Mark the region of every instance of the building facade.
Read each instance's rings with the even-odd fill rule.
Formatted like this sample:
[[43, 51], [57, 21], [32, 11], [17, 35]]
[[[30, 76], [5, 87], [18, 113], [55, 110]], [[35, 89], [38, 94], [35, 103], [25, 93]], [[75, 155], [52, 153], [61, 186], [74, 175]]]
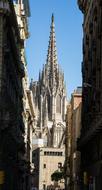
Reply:
[[68, 189], [75, 190], [79, 190], [79, 183], [80, 165], [80, 153], [81, 152], [77, 151], [77, 140], [80, 136], [81, 124], [81, 109], [82, 93], [82, 89], [81, 87], [77, 87], [76, 91], [75, 89], [71, 96], [71, 100], [67, 108], [66, 121], [66, 133], [65, 150], [65, 158], [66, 156], [65, 163], [65, 178], [66, 190]]
[[41, 147], [43, 148], [37, 148], [37, 149], [33, 151], [33, 155], [34, 169], [34, 177], [33, 179], [34, 187], [40, 190], [49, 190], [57, 188], [58, 189], [64, 189], [64, 179], [62, 178], [61, 180], [57, 181], [52, 180], [51, 176], [52, 176], [53, 173], [57, 171], [57, 172], [61, 172], [61, 170], [64, 164], [65, 157], [65, 153], [63, 148], [47, 148]]
[[70, 186], [70, 174], [71, 176], [70, 172], [71, 174], [70, 169], [70, 162], [71, 148], [71, 132], [72, 128], [71, 130], [72, 124], [72, 110], [70, 102], [67, 107], [66, 116], [66, 126], [65, 141], [65, 161], [64, 165], [65, 179], [65, 190], [67, 190]]
[[81, 136], [78, 142], [78, 148], [81, 152], [81, 179], [82, 189], [86, 188], [87, 189], [94, 189], [101, 190], [102, 188], [102, 133], [101, 129], [102, 123], [102, 70], [102, 47], [101, 49], [102, 43], [102, 1], [98, 1], [92, 0], [88, 1], [84, 0], [79, 0], [78, 3], [79, 7], [81, 10], [84, 16], [83, 27], [83, 51], [82, 74], [83, 81], [82, 102], [82, 125]]
[[80, 139], [81, 127], [81, 117], [82, 101], [82, 87], [77, 87], [76, 91], [75, 89], [71, 96], [71, 104], [72, 114], [72, 118], [71, 135], [71, 144], [70, 161], [70, 183], [71, 189], [75, 190], [79, 190], [80, 188], [79, 184], [80, 170], [80, 151], [77, 150], [77, 141], [79, 137]]
[[66, 90], [64, 80], [64, 75], [60, 68], [58, 64], [56, 47], [55, 30], [54, 20], [54, 16], [52, 15], [51, 27], [50, 38], [49, 42], [47, 58], [46, 63], [43, 67], [43, 71], [39, 73], [39, 80], [34, 82], [32, 80], [31, 85], [31, 89], [33, 93], [35, 109], [36, 114], [35, 123], [36, 129], [34, 139], [39, 139], [39, 140], [43, 139], [43, 145], [41, 146], [55, 147], [59, 147], [63, 146], [64, 148], [63, 141], [64, 143], [65, 129], [65, 124], [66, 104]]
[[22, 158], [25, 153], [24, 132], [24, 124], [22, 115], [23, 109], [23, 94], [22, 79], [25, 75], [24, 71], [24, 67], [21, 58], [21, 47], [22, 45], [19, 30], [16, 16], [14, 8], [13, 1], [9, 0], [1, 0], [0, 3], [0, 189], [17, 190], [23, 189], [23, 177], [24, 167]]
[[25, 53], [25, 40], [29, 37], [28, 26], [28, 17], [30, 16], [29, 1], [27, 0], [23, 1], [15, 0], [2, 0], [0, 3], [0, 85], [0, 139], [1, 143], [0, 148], [0, 189], [21, 190], [27, 190], [31, 188], [32, 156], [32, 131], [34, 127], [34, 109], [33, 98], [32, 93], [29, 88], [29, 83], [27, 73], [27, 65]]
[[27, 190], [31, 189], [31, 181], [33, 168], [31, 167], [33, 166], [32, 161], [32, 136], [34, 128], [34, 120], [35, 114], [34, 109], [34, 105], [32, 92], [29, 88], [29, 82], [27, 70], [27, 63], [25, 50], [26, 46], [25, 45], [27, 40], [29, 36], [29, 30], [28, 25], [30, 14], [29, 1], [27, 0], [20, 0], [22, 1], [17, 0], [19, 1], [14, 1], [14, 5], [17, 18], [18, 25], [22, 42], [21, 53], [21, 59], [24, 67], [25, 75], [22, 80], [23, 92], [23, 106], [24, 110], [22, 114], [25, 128], [24, 140], [25, 144], [25, 153], [23, 158], [25, 167], [24, 179], [25, 185], [24, 190], [27, 189]]

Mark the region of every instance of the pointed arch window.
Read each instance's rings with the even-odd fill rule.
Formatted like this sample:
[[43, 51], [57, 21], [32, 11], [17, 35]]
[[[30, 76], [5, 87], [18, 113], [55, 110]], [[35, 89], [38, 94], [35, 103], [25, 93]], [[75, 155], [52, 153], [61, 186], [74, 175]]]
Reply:
[[61, 96], [59, 95], [57, 95], [56, 104], [56, 111], [57, 113], [61, 113]]

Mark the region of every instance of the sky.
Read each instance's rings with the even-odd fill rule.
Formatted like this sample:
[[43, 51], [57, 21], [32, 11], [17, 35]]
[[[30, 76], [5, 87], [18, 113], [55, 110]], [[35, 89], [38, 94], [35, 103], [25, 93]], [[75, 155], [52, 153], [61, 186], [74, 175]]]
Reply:
[[28, 40], [27, 41], [26, 47], [26, 51], [28, 66], [27, 64], [28, 70], [29, 79], [30, 81], [32, 77], [34, 81], [38, 80], [39, 70], [42, 70], [43, 66], [44, 63], [45, 65], [47, 54], [48, 46], [50, 31], [51, 20], [52, 12], [54, 15], [55, 25], [56, 43], [57, 49], [58, 63], [61, 67], [64, 72], [64, 77], [67, 90], [67, 97], [69, 98], [71, 97], [71, 93], [78, 87], [76, 86], [81, 86], [81, 80], [82, 76], [81, 73], [82, 51], [82, 21], [83, 19], [82, 14], [77, 5], [77, 0], [30, 0], [30, 6], [31, 16], [29, 19], [29, 26], [30, 36]]

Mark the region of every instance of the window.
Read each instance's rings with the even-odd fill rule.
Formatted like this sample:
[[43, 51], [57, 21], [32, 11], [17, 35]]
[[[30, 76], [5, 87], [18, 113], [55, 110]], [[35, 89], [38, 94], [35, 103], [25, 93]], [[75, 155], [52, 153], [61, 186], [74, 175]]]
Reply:
[[62, 156], [62, 152], [58, 152], [58, 156]]
[[50, 152], [50, 156], [54, 155], [53, 154], [53, 152]]
[[54, 156], [54, 152], [52, 152], [53, 157]]
[[45, 150], [44, 155], [47, 155], [47, 152]]
[[62, 156], [62, 154], [64, 153], [60, 152], [60, 156]]
[[48, 153], [47, 151], [47, 155], [50, 155], [49, 151]]
[[54, 155], [57, 156], [58, 152], [55, 152]]
[[62, 163], [60, 161], [58, 164], [58, 168], [62, 169], [60, 168], [62, 168]]
[[45, 165], [44, 163], [43, 168], [46, 168], [46, 164]]

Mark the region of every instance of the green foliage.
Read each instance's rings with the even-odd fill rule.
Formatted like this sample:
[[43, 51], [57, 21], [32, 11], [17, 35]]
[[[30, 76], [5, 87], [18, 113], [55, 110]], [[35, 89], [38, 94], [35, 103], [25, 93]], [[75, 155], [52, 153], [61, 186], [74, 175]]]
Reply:
[[64, 178], [64, 174], [63, 171], [60, 171], [56, 170], [51, 176], [51, 180], [54, 181], [58, 181]]

